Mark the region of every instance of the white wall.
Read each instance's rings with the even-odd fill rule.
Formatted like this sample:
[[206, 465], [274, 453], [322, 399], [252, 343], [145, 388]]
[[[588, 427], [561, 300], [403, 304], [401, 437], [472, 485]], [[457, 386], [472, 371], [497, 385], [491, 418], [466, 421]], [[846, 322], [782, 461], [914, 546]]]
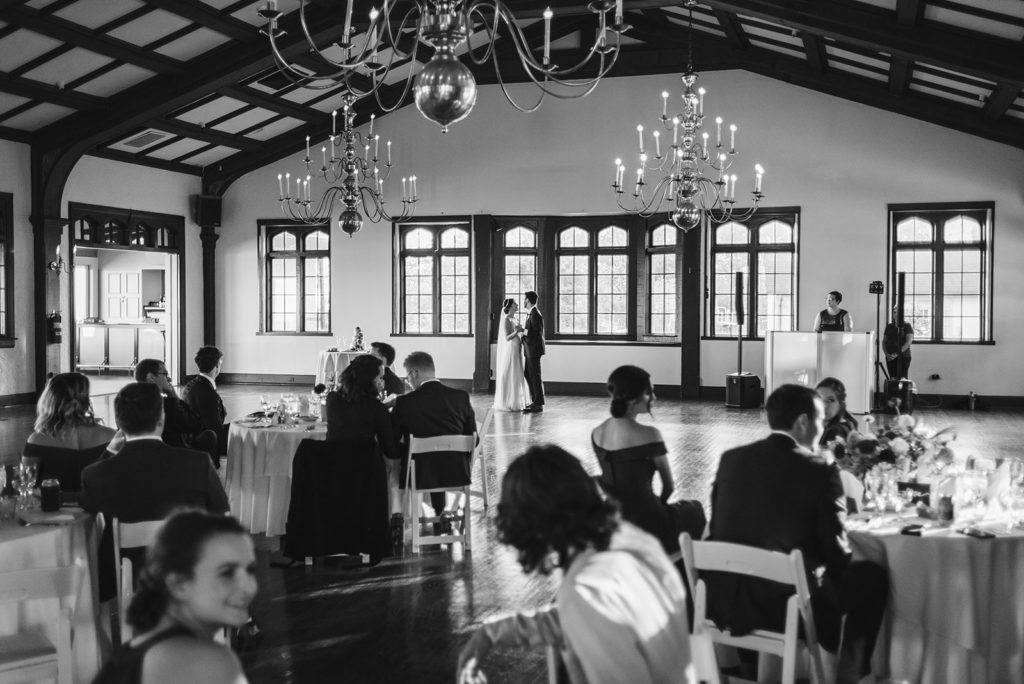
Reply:
[[[199, 177], [86, 156], [74, 168], [67, 183], [62, 202], [67, 217], [67, 203], [74, 202], [185, 216], [185, 276], [182, 284], [186, 324], [184, 345], [186, 353], [185, 373], [195, 372], [190, 358], [203, 341], [203, 311], [202, 248], [199, 236], [200, 227], [192, 221], [191, 196], [201, 193], [201, 181]], [[162, 255], [157, 261], [162, 264], [166, 260]], [[230, 371], [230, 366], [226, 358], [225, 369]], [[70, 363], [65, 349], [65, 364]], [[70, 311], [70, 306], [65, 304], [65, 311]]]
[[[702, 77], [709, 120], [720, 114], [738, 124], [740, 188], [747, 187], [755, 160], [767, 167], [765, 206], [800, 206], [801, 225], [799, 324], [808, 329], [828, 290], [841, 290], [858, 329], [874, 327], [875, 298], [866, 292], [869, 281], [886, 278], [886, 204], [911, 202], [988, 201], [996, 202], [995, 346], [919, 345], [915, 350], [913, 375], [920, 379], [939, 371], [943, 381], [920, 381], [924, 392], [1024, 395], [1024, 375], [1005, 371], [1020, 366], [1009, 342], [1024, 336], [1024, 317], [1015, 315], [1012, 303], [1024, 296], [1024, 279], [1016, 267], [1024, 257], [1024, 203], [1018, 181], [1024, 176], [1023, 151], [743, 72], [717, 72]], [[410, 106], [379, 120], [377, 132], [393, 140], [397, 176], [415, 172], [419, 178], [418, 215], [617, 213], [609, 186], [616, 155], [633, 163], [638, 121], [652, 127], [661, 111], [660, 91], [681, 92], [677, 75], [605, 80], [586, 100], [546, 102], [536, 114], [521, 114], [507, 105], [495, 87], [483, 87], [474, 112], [444, 135]], [[294, 156], [249, 174], [231, 187], [226, 195], [218, 256], [218, 331], [232, 372], [311, 374], [324, 338], [258, 336], [256, 219], [278, 217], [276, 173], [299, 168], [301, 140]], [[389, 224], [368, 224], [351, 240], [333, 228], [333, 334], [350, 336], [353, 325], [362, 325], [368, 340], [386, 337], [391, 328], [391, 232]], [[550, 346], [544, 376], [551, 381], [602, 381], [614, 364], [630, 362], [647, 366], [657, 383], [678, 384], [679, 350], [652, 347], [554, 344]], [[473, 340], [411, 337], [392, 340], [400, 355], [417, 347], [435, 353], [442, 376], [468, 379], [473, 371]], [[704, 341], [700, 350], [703, 385], [720, 386], [735, 364], [735, 342]], [[763, 375], [762, 344], [745, 344], [746, 369]]]
[[0, 396], [33, 392], [35, 388], [34, 321], [33, 281], [35, 268], [33, 257], [33, 231], [29, 219], [31, 202], [30, 187], [30, 147], [24, 144], [0, 140], [0, 192], [13, 193], [13, 262], [10, 266], [14, 269], [14, 335], [17, 339], [14, 348], [0, 348]]

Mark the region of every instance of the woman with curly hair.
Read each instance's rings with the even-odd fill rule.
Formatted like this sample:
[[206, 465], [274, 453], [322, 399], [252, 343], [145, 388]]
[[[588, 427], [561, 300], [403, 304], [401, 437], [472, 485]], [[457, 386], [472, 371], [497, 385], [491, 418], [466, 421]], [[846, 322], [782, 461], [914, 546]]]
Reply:
[[378, 397], [383, 389], [384, 363], [381, 359], [370, 354], [364, 354], [354, 358], [341, 374], [338, 389], [327, 395], [326, 405], [327, 441], [363, 441], [376, 439], [380, 451], [389, 459], [399, 459], [399, 454], [394, 438], [390, 415]]
[[532, 447], [510, 465], [504, 477], [496, 521], [499, 541], [515, 548], [524, 571], [548, 574], [556, 567], [564, 572], [554, 606], [487, 622], [475, 632], [459, 656], [457, 674], [460, 684], [486, 682], [480, 663], [492, 646], [536, 646], [542, 644], [559, 647], [570, 681], [574, 684], [649, 683], [695, 681], [691, 663], [684, 591], [679, 574], [655, 538], [619, 519], [615, 504], [604, 499], [593, 480], [574, 456], [554, 445]]
[[116, 433], [114, 429], [101, 425], [94, 416], [90, 396], [90, 381], [81, 373], [72, 372], [57, 374], [49, 380], [37, 403], [37, 416], [33, 431], [28, 438], [23, 453], [23, 457], [39, 459], [39, 479], [57, 478], [60, 482], [62, 490], [70, 492], [81, 491], [81, 471], [88, 465], [96, 461], [108, 447]]
[[175, 682], [202, 684], [243, 684], [247, 681], [237, 657], [227, 648], [214, 642], [215, 635], [225, 627], [240, 627], [249, 619], [249, 607], [257, 590], [253, 541], [235, 518], [188, 509], [175, 512], [166, 520], [147, 552], [145, 565], [140, 575], [138, 588], [127, 611], [127, 621], [138, 634], [97, 676], [93, 684], [159, 684]]

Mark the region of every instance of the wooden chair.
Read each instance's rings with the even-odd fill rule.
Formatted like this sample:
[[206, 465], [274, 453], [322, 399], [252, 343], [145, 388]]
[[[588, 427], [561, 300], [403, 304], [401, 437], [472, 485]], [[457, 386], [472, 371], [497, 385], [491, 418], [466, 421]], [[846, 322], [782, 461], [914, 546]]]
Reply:
[[57, 619], [56, 644], [37, 632], [26, 632], [0, 638], [0, 684], [12, 684], [50, 678], [55, 679], [58, 684], [72, 684], [72, 641], [73, 603], [78, 593], [82, 570], [77, 564], [71, 566], [17, 571], [0, 574], [0, 603], [56, 598], [63, 603]]
[[[817, 639], [805, 569], [801, 552], [797, 549], [788, 554], [742, 545], [715, 541], [694, 542], [686, 532], [679, 536], [685, 570], [690, 587], [695, 587], [694, 634], [705, 633], [716, 643], [768, 653], [782, 658], [782, 684], [795, 683], [798, 647], [804, 649], [810, 657], [814, 682], [825, 684], [824, 666]], [[744, 636], [733, 636], [730, 631], [718, 628], [707, 616], [706, 584], [699, 577], [698, 571], [712, 571], [738, 574], [754, 578], [762, 578], [794, 587], [794, 594], [787, 600], [784, 632], [756, 630]], [[759, 671], [765, 666], [763, 655], [759, 665]], [[801, 621], [804, 635], [800, 637]]]
[[[493, 423], [494, 411], [493, 407], [489, 407], [486, 412], [477, 436], [477, 443], [473, 453], [470, 465], [470, 470], [471, 478], [475, 464], [479, 461], [481, 483], [480, 490], [470, 489], [468, 494], [482, 498], [485, 509], [489, 506], [486, 477], [486, 464], [483, 458], [483, 452], [484, 438], [488, 433]], [[468, 499], [466, 504], [468, 508]]]
[[[460, 485], [429, 488], [419, 488], [416, 472], [416, 456], [433, 452], [450, 452], [450, 458], [465, 458], [467, 453], [472, 457], [476, 447], [476, 437], [472, 435], [448, 435], [424, 438], [411, 437], [409, 445], [409, 466], [407, 470], [406, 491], [408, 506], [408, 519], [412, 522], [413, 534], [413, 553], [418, 553], [421, 544], [436, 544], [461, 542], [468, 553], [471, 549], [471, 517], [469, 509], [470, 482]], [[461, 523], [461, 533], [457, 534], [421, 535], [420, 524], [442, 522], [442, 517], [419, 515], [420, 495], [436, 492], [453, 492], [462, 494], [466, 504], [462, 509], [462, 514], [454, 516], [453, 523]]]
[[112, 529], [117, 592], [115, 601], [120, 639], [115, 642], [123, 645], [131, 639], [131, 631], [126, 621], [126, 610], [134, 593], [133, 566], [131, 559], [122, 556], [122, 550], [127, 549], [145, 548], [149, 546], [163, 522], [162, 520], [127, 523], [120, 522], [115, 516], [112, 521]]

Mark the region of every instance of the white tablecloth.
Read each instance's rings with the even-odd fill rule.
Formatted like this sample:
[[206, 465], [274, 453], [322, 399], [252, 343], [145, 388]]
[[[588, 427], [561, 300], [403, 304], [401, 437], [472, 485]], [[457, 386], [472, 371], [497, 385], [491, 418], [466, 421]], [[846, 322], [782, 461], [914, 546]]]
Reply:
[[892, 528], [878, 532], [850, 532], [855, 556], [877, 562], [889, 571], [891, 589], [886, 620], [875, 655], [875, 673], [899, 681], [926, 684], [1002, 684], [1024, 681], [1024, 534], [981, 540], [954, 533], [920, 537], [902, 535]]
[[[226, 481], [231, 511], [252, 533], [265, 533], [269, 536], [284, 535], [290, 497], [292, 460], [302, 439], [326, 440], [326, 423], [300, 424], [294, 428], [280, 427], [254, 428], [232, 422], [229, 429], [227, 454]], [[311, 425], [314, 431], [306, 430]]]
[[[87, 684], [95, 677], [101, 663], [99, 642], [100, 626], [98, 610], [98, 586], [95, 572], [99, 535], [94, 516], [81, 512], [73, 523], [63, 526], [35, 526], [23, 527], [13, 521], [0, 522], [0, 572], [67, 566], [81, 560], [82, 573], [76, 602], [73, 606], [74, 614], [72, 629], [73, 665], [72, 682]], [[0, 604], [0, 634], [9, 635], [21, 632], [40, 629], [54, 644], [56, 640], [55, 627], [60, 608], [57, 598]]]
[[339, 375], [346, 368], [354, 357], [367, 353], [366, 351], [349, 351], [325, 350], [320, 353], [318, 363], [315, 384], [327, 383], [328, 375], [333, 375], [332, 380], [336, 382]]

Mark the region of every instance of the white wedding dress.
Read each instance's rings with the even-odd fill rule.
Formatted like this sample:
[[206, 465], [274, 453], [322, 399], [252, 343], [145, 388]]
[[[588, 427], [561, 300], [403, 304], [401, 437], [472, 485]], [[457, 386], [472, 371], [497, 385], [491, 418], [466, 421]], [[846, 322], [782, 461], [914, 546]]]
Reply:
[[521, 338], [517, 336], [509, 340], [505, 338], [515, 330], [515, 324], [511, 318], [507, 316], [502, 319], [501, 329], [498, 336], [494, 409], [501, 411], [522, 411], [528, 403], [529, 392], [524, 373], [524, 363]]

